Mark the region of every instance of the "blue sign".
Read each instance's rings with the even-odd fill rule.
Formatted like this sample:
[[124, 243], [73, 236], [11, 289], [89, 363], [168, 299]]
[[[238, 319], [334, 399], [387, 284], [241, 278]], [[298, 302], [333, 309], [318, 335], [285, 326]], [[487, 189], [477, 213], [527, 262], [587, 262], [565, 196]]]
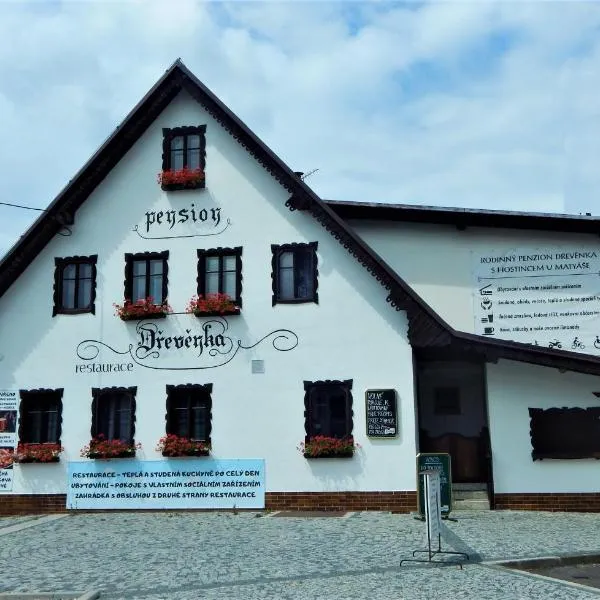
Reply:
[[202, 458], [171, 458], [167, 460], [148, 461], [118, 458], [118, 459], [81, 461], [68, 463], [67, 509], [214, 509], [262, 509], [265, 505], [265, 459], [242, 459], [222, 460]]

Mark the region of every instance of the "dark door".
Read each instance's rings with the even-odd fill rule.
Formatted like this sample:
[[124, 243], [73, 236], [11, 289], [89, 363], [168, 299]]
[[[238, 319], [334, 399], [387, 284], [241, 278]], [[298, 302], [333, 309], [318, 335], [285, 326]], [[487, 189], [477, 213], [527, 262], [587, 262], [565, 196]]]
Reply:
[[442, 360], [429, 360], [417, 359], [417, 398], [419, 422], [419, 452], [446, 452], [451, 455], [453, 481], [459, 483], [486, 482], [485, 441], [487, 430], [487, 420], [484, 373], [484, 365], [480, 363]]

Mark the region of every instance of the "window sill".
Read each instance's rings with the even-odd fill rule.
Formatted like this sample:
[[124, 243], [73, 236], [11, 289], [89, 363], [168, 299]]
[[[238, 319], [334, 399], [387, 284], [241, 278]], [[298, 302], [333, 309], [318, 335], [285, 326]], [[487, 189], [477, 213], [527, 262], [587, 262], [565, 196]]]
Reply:
[[158, 319], [165, 318], [168, 313], [164, 312], [159, 312], [155, 313], [145, 313], [139, 314], [123, 315], [118, 318], [124, 321], [132, 321], [136, 320], [137, 321], [145, 319]]
[[162, 452], [162, 456], [166, 458], [171, 458], [194, 457], [201, 457], [210, 456], [210, 450], [206, 449], [206, 450], [191, 451], [187, 452], [183, 452], [175, 454]]
[[532, 452], [532, 457], [533, 461], [546, 459], [561, 460], [574, 460], [593, 459], [600, 460], [600, 452], [562, 453], [558, 452], [554, 453], [546, 453]]
[[316, 455], [312, 455], [304, 453], [304, 458], [309, 459], [333, 458], [352, 458], [354, 455], [354, 451], [349, 451], [345, 452], [337, 452], [323, 453]]
[[42, 460], [35, 458], [25, 458], [18, 460], [14, 460], [14, 464], [41, 464], [56, 463], [60, 462], [60, 457], [56, 456], [48, 460]]
[[224, 316], [233, 316], [241, 314], [241, 308], [237, 308], [233, 309], [221, 311], [194, 311], [193, 313], [195, 317], [201, 318], [205, 317]]
[[123, 452], [116, 455], [107, 455], [100, 453], [90, 453], [87, 457], [93, 460], [103, 460], [118, 459], [135, 458], [136, 454], [134, 450], [133, 452]]
[[181, 183], [163, 184], [161, 186], [162, 191], [174, 191], [200, 189], [205, 189], [205, 180], [198, 182]]

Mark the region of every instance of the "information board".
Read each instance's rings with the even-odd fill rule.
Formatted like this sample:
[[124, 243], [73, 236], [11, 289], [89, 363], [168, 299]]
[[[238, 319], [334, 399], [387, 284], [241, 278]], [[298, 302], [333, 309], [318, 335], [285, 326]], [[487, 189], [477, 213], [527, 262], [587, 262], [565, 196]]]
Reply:
[[263, 459], [242, 459], [222, 460], [187, 458], [180, 459], [175, 458], [167, 460], [145, 461], [134, 459], [118, 459], [68, 462], [67, 509], [179, 509], [202, 508], [210, 509], [253, 508], [265, 508], [265, 464]]
[[425, 517], [425, 497], [423, 476], [419, 474], [424, 471], [432, 470], [439, 471], [440, 478], [439, 487], [440, 508], [442, 516], [448, 516], [452, 509], [452, 491], [451, 468], [451, 458], [449, 454], [445, 453], [418, 453], [417, 458], [418, 490], [418, 510], [421, 516]]
[[13, 487], [13, 477], [14, 475], [13, 464], [14, 453], [17, 443], [18, 390], [14, 390], [0, 389], [0, 492], [11, 492]]
[[366, 407], [366, 422], [367, 436], [372, 437], [393, 437], [397, 435], [398, 431], [396, 397], [396, 393], [394, 389], [380, 389], [378, 390], [367, 390], [365, 395]]
[[521, 247], [508, 250], [491, 250], [484, 253], [473, 253], [473, 280], [474, 334], [517, 341], [545, 347], [600, 355], [600, 247], [596, 249], [577, 247], [556, 247], [552, 248]]

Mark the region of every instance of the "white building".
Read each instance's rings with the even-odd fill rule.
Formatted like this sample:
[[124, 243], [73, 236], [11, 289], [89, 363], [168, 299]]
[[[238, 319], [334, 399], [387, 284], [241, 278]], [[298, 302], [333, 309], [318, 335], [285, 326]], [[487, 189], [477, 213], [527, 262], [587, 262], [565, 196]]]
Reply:
[[[600, 357], [592, 352], [599, 296], [584, 287], [505, 285], [490, 280], [495, 296], [487, 297], [481, 269], [500, 265], [511, 280], [571, 263], [565, 281], [589, 281], [600, 256], [600, 221], [594, 218], [327, 202], [319, 197], [178, 61], [170, 68], [0, 263], [0, 389], [18, 400], [18, 422], [10, 433], [14, 410], [0, 398], [0, 444], [11, 454], [11, 444], [21, 442], [20, 461], [0, 471], [0, 513], [64, 509], [76, 468], [98, 473], [126, 465], [131, 473], [148, 465], [217, 465], [239, 459], [264, 461], [260, 479], [267, 508], [333, 508], [415, 510], [417, 452], [451, 452], [454, 481], [484, 484], [496, 508], [600, 510], [600, 408], [594, 392], [600, 390]], [[226, 293], [235, 301], [222, 316], [199, 302], [200, 316], [185, 311], [194, 295]], [[185, 438], [198, 456], [181, 459], [166, 457], [155, 446], [166, 433]], [[315, 460], [298, 449], [320, 435], [344, 441], [337, 455]], [[82, 459], [80, 451], [99, 435], [120, 445], [122, 457], [107, 461], [98, 446]], [[113, 305], [151, 296], [150, 313], [119, 319]], [[554, 318], [546, 307], [515, 308], [515, 302], [542, 303], [558, 297], [578, 309]], [[27, 452], [41, 443], [62, 446], [56, 461], [27, 463]], [[531, 338], [535, 326], [504, 328], [501, 322], [564, 323]], [[224, 506], [188, 498], [174, 507]], [[494, 314], [491, 301], [506, 305]], [[367, 390], [372, 392], [367, 426]]]

